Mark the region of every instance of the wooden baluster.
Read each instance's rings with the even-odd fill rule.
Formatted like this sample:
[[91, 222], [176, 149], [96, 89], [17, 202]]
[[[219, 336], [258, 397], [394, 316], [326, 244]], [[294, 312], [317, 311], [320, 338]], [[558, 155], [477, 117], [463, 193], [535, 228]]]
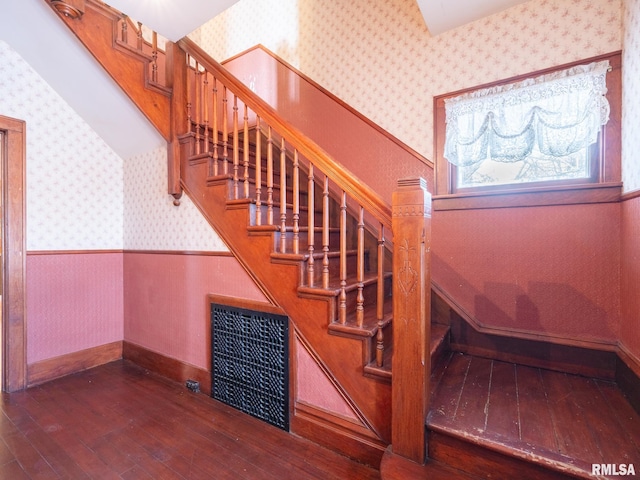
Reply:
[[243, 152], [244, 174], [244, 198], [247, 199], [249, 198], [249, 162], [249, 129], [248, 124], [249, 120], [248, 113], [248, 108], [246, 104], [244, 104], [244, 116], [243, 120], [244, 122], [243, 131], [244, 135], [243, 142]]
[[346, 318], [347, 314], [346, 307], [346, 292], [347, 264], [346, 260], [347, 240], [347, 215], [346, 192], [343, 191], [341, 196], [340, 219], [340, 283], [339, 306], [339, 322], [342, 324], [346, 324]]
[[219, 173], [219, 142], [218, 119], [218, 99], [217, 78], [213, 77], [212, 102], [212, 108], [213, 126], [212, 130], [213, 140], [213, 170], [210, 172], [216, 177]]
[[377, 288], [377, 317], [378, 325], [376, 351], [376, 363], [378, 367], [382, 367], [384, 362], [384, 334], [383, 330], [384, 316], [384, 298], [385, 294], [384, 283], [384, 263], [385, 247], [384, 226], [382, 223], [380, 226], [378, 238], [378, 251]]
[[128, 41], [128, 22], [127, 20], [128, 18], [125, 14], [121, 19], [122, 24], [121, 27], [121, 41], [126, 44]]
[[201, 75], [200, 66], [196, 60], [195, 69], [195, 87], [194, 98], [195, 130], [195, 138], [196, 144], [195, 153], [196, 155], [200, 154], [201, 150], [200, 118], [201, 110], [200, 103], [202, 96], [201, 87], [202, 89]]
[[143, 52], [143, 44], [144, 42], [142, 28], [142, 24], [141, 22], [137, 22], [137, 30], [136, 34], [137, 38], [137, 43], [136, 47], [138, 51]]
[[210, 149], [209, 122], [209, 100], [208, 96], [209, 92], [209, 74], [205, 69], [204, 73], [203, 104], [203, 110], [204, 132], [204, 149], [205, 153], [209, 153]]
[[267, 149], [267, 221], [267, 225], [273, 225], [273, 148], [272, 127], [268, 126]]
[[232, 124], [233, 132], [233, 146], [232, 144], [233, 152], [233, 199], [238, 199], [239, 191], [239, 150], [238, 127], [238, 110], [237, 97], [234, 93], [233, 98], [233, 107], [232, 114], [233, 126]]
[[262, 172], [261, 143], [261, 126], [260, 128], [261, 121], [259, 115], [256, 118], [256, 177], [255, 181], [256, 187], [256, 215], [255, 224], [258, 226], [262, 224], [262, 201], [261, 197], [262, 189]]
[[187, 103], [186, 105], [187, 115], [187, 132], [192, 132], [192, 110], [191, 87], [191, 68], [190, 64], [191, 58], [189, 54], [186, 55], [187, 71], [187, 77], [185, 86]]
[[292, 207], [293, 211], [293, 253], [297, 255], [299, 252], [299, 232], [300, 204], [300, 195], [299, 172], [299, 164], [298, 151], [294, 148], [293, 175], [293, 203]]
[[158, 70], [157, 59], [158, 55], [157, 44], [157, 32], [153, 31], [152, 34], [152, 82], [157, 83], [158, 81]]
[[358, 327], [362, 327], [364, 318], [364, 297], [363, 293], [364, 287], [364, 207], [360, 206], [358, 223], [357, 228], [357, 284], [356, 315], [356, 323]]
[[308, 185], [308, 209], [309, 213], [308, 218], [308, 255], [309, 253], [307, 268], [307, 283], [309, 287], [313, 287], [315, 283], [314, 249], [315, 231], [315, 220], [314, 216], [315, 206], [315, 197], [314, 190], [315, 186], [314, 175], [314, 168], [313, 164], [309, 164]]
[[281, 231], [280, 240], [280, 253], [286, 253], [286, 236], [287, 198], [286, 157], [286, 147], [284, 138], [282, 138], [280, 147], [281, 151], [280, 156], [280, 228]]
[[323, 205], [322, 209], [323, 227], [322, 240], [323, 248], [322, 275], [322, 285], [324, 289], [329, 289], [329, 283], [330, 274], [329, 269], [329, 255], [330, 229], [329, 194], [329, 178], [325, 174], [323, 190]]
[[223, 127], [222, 138], [222, 151], [223, 173], [225, 175], [229, 174], [228, 163], [228, 110], [227, 87], [223, 85], [222, 108], [222, 119]]

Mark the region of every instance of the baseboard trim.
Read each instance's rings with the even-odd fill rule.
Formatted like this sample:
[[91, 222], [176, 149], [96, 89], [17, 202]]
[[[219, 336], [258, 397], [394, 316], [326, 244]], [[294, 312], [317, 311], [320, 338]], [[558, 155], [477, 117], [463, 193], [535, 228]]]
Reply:
[[616, 371], [616, 381], [619, 387], [625, 395], [636, 412], [640, 413], [640, 360], [630, 352], [627, 349], [623, 344], [620, 344], [618, 355], [618, 361]]
[[375, 468], [379, 468], [382, 457], [388, 445], [380, 441], [372, 431], [360, 424], [304, 402], [296, 402], [290, 420], [290, 432], [340, 453], [362, 463], [369, 465]]
[[27, 387], [31, 387], [37, 385], [71, 374], [85, 370], [117, 360], [121, 359], [123, 354], [123, 341], [117, 341], [111, 343], [32, 363], [27, 366]]
[[432, 291], [434, 295], [433, 306], [434, 321], [450, 325], [450, 346], [451, 350], [492, 359], [610, 380], [616, 379], [618, 345], [614, 343], [588, 342], [579, 340], [529, 334], [516, 330], [487, 328], [480, 325], [438, 287], [434, 284]]
[[169, 357], [133, 343], [125, 341], [123, 343], [123, 358], [132, 362], [148, 370], [179, 383], [183, 384], [188, 380], [197, 380], [200, 384], [200, 391], [209, 396], [211, 392], [211, 373], [207, 370], [195, 366], [174, 358]]

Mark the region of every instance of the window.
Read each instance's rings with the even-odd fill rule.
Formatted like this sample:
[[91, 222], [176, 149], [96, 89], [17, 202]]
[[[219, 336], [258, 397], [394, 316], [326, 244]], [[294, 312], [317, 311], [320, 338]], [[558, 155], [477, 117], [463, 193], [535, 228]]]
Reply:
[[[620, 149], [619, 145], [620, 91], [620, 54], [613, 54], [489, 85], [435, 98], [436, 160], [436, 195], [434, 205], [442, 204], [443, 196], [465, 198], [462, 208], [470, 208], [469, 199], [490, 195], [503, 194], [499, 203], [495, 198], [489, 201], [498, 206], [559, 203], [552, 193], [562, 190], [580, 192], [569, 199], [565, 191], [563, 203], [583, 203], [586, 190], [597, 189], [598, 201], [613, 200], [611, 195], [620, 195]], [[528, 193], [526, 197], [514, 198], [516, 193]], [[483, 207], [483, 201], [475, 201], [479, 206]]]

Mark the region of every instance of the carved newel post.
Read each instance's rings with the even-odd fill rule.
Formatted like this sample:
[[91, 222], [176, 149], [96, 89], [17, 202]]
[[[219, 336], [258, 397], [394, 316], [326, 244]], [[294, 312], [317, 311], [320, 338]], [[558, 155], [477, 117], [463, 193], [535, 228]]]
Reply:
[[429, 405], [430, 353], [430, 294], [431, 196], [426, 187], [426, 181], [421, 178], [399, 179], [397, 190], [393, 193], [392, 220], [394, 250], [393, 275], [393, 326], [392, 427], [392, 453], [422, 464], [426, 459], [425, 423]]

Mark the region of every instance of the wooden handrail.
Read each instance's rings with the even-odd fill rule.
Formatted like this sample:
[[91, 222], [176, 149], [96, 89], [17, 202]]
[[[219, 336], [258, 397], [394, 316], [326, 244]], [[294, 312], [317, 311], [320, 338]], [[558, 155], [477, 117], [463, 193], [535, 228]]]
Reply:
[[287, 138], [288, 142], [318, 168], [331, 178], [341, 189], [348, 193], [350, 197], [366, 207], [368, 212], [378, 221], [391, 231], [391, 207], [385, 200], [374, 192], [364, 187], [362, 182], [331, 157], [331, 156], [292, 125], [281, 118], [275, 110], [217, 62], [211, 58], [205, 51], [189, 38], [183, 38], [177, 44], [206, 70], [212, 73], [227, 86], [233, 89], [234, 93], [247, 105], [281, 135]]

